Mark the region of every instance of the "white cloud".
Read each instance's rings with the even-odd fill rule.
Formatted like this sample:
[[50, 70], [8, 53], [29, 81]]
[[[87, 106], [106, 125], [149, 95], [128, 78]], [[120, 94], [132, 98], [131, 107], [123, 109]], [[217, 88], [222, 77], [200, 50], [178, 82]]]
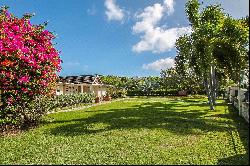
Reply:
[[118, 21], [122, 21], [124, 17], [124, 11], [121, 9], [120, 8], [115, 2], [115, 0], [105, 0], [105, 5], [106, 9], [105, 14], [106, 14], [109, 21], [114, 20]]
[[149, 31], [145, 31], [145, 34], [141, 37], [141, 41], [140, 41], [135, 45], [132, 47], [133, 51], [140, 53], [140, 52], [147, 51], [151, 51], [154, 53], [159, 53], [167, 51], [169, 51], [173, 48], [174, 48], [176, 40], [178, 39], [178, 37], [191, 31], [191, 28], [187, 27], [175, 28], [167, 29], [165, 30], [160, 27], [156, 27]]
[[171, 14], [174, 12], [174, 1], [172, 0], [165, 0], [164, 3], [165, 7], [166, 6], [168, 14], [170, 15]]
[[142, 35], [140, 36], [141, 40], [138, 43], [133, 46], [132, 50], [139, 53], [145, 51], [151, 51], [154, 53], [159, 53], [171, 50], [173, 47], [174, 49], [175, 42], [178, 37], [184, 34], [192, 32], [190, 27], [173, 28], [167, 29], [166, 30], [165, 25], [161, 26], [157, 26], [165, 14], [171, 15], [174, 11], [174, 6], [173, 8], [174, 3], [173, 0], [165, 0], [163, 4], [161, 4], [157, 3], [151, 6], [146, 7], [141, 13], [136, 15], [136, 18], [140, 20], [141, 21], [136, 22], [132, 29], [134, 33], [139, 33]]
[[160, 59], [154, 62], [147, 64], [143, 64], [142, 68], [148, 70], [162, 71], [160, 70], [163, 69], [163, 70], [173, 67], [174, 67], [174, 63], [175, 63], [174, 59], [170, 58], [166, 58], [164, 59]]

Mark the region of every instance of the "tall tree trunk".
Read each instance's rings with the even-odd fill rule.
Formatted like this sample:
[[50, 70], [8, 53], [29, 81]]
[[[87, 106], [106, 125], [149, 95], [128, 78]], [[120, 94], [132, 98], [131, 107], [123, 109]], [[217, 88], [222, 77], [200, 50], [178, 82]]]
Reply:
[[206, 91], [208, 98], [208, 102], [210, 106], [210, 110], [214, 110], [214, 105], [212, 100], [211, 89], [211, 84], [210, 83], [211, 81], [207, 79], [209, 78], [205, 77], [205, 81], [204, 79]]
[[[239, 81], [238, 81], [238, 110], [239, 110], [239, 115], [241, 116], [242, 115], [242, 110], [241, 110], [241, 93], [240, 93], [241, 87], [240, 87], [241, 86], [241, 79], [239, 79]], [[241, 73], [240, 73], [241, 74]], [[241, 75], [240, 76], [241, 76]]]
[[215, 72], [215, 67], [213, 63], [211, 66], [211, 73], [210, 71], [211, 77], [211, 94], [213, 105], [217, 104], [216, 103], [216, 101], [217, 93], [216, 95], [217, 87], [216, 89], [217, 83]]

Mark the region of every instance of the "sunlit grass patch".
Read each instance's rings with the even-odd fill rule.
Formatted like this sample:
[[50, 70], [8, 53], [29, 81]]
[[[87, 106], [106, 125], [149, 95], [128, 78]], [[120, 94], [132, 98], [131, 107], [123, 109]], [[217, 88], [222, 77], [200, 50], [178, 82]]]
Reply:
[[127, 99], [103, 105], [96, 106], [78, 111], [66, 112], [51, 114], [46, 117], [40, 127], [16, 136], [9, 136], [0, 138], [1, 145], [0, 154], [0, 164], [198, 164], [249, 164], [248, 151], [248, 125], [242, 118], [238, 117], [238, 113], [227, 106], [223, 100], [219, 100], [215, 111], [210, 111], [205, 99], [185, 98], [165, 98], [161, 97], [145, 98], [139, 98]]

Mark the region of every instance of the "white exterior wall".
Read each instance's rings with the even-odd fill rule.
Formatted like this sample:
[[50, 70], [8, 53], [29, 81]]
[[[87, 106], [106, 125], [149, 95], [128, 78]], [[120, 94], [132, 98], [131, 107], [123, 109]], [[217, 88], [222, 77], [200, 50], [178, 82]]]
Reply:
[[107, 92], [106, 91], [104, 88], [102, 91], [102, 96], [105, 96]]
[[[249, 124], [249, 103], [247, 102], [243, 102], [245, 99], [244, 92], [248, 91], [246, 90], [248, 89], [240, 89], [240, 92], [239, 90], [237, 98], [235, 96], [235, 90], [238, 90], [238, 87], [231, 87], [230, 89], [230, 93], [229, 100], [234, 106], [235, 108], [239, 110], [239, 115], [245, 118], [245, 119]], [[240, 101], [238, 100], [237, 99], [240, 99]]]
[[231, 96], [235, 96], [235, 90], [238, 90], [238, 87], [231, 87], [230, 90], [230, 94]]
[[248, 90], [246, 89], [241, 89], [239, 93], [240, 94], [240, 98], [242, 101], [245, 100], [245, 96], [244, 93]]
[[[56, 95], [66, 94], [83, 93], [85, 92], [90, 93], [95, 93], [95, 95], [99, 97], [104, 97], [102, 96], [106, 95], [106, 88], [101, 85], [95, 84], [94, 85], [88, 84], [78, 84], [64, 83], [59, 83], [56, 89]], [[80, 92], [78, 88], [78, 87], [80, 86], [81, 87]]]
[[100, 97], [104, 97], [102, 96], [106, 95], [106, 88], [101, 85], [93, 85], [93, 90], [96, 95], [96, 96]]
[[64, 83], [59, 83], [57, 86], [56, 91], [56, 95], [62, 95], [64, 93], [63, 84]]
[[241, 110], [242, 115], [249, 124], [249, 103], [242, 103], [242, 108], [241, 106], [242, 112]]

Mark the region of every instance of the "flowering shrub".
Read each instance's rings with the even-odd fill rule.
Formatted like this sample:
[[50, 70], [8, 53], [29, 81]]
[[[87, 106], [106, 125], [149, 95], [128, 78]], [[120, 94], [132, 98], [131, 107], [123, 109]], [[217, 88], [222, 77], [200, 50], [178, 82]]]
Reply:
[[54, 94], [55, 87], [58, 76], [56, 72], [59, 72], [61, 68], [60, 65], [61, 62], [58, 51], [53, 47], [52, 41], [55, 37], [52, 33], [44, 29], [46, 25], [32, 25], [29, 20], [32, 15], [25, 14], [22, 18], [18, 18], [8, 12], [6, 7], [2, 7], [0, 13], [0, 88], [2, 91], [2, 105], [0, 109], [0, 119], [9, 119], [5, 116], [15, 117], [26, 108], [27, 103], [33, 100], [40, 95], [49, 95]]

